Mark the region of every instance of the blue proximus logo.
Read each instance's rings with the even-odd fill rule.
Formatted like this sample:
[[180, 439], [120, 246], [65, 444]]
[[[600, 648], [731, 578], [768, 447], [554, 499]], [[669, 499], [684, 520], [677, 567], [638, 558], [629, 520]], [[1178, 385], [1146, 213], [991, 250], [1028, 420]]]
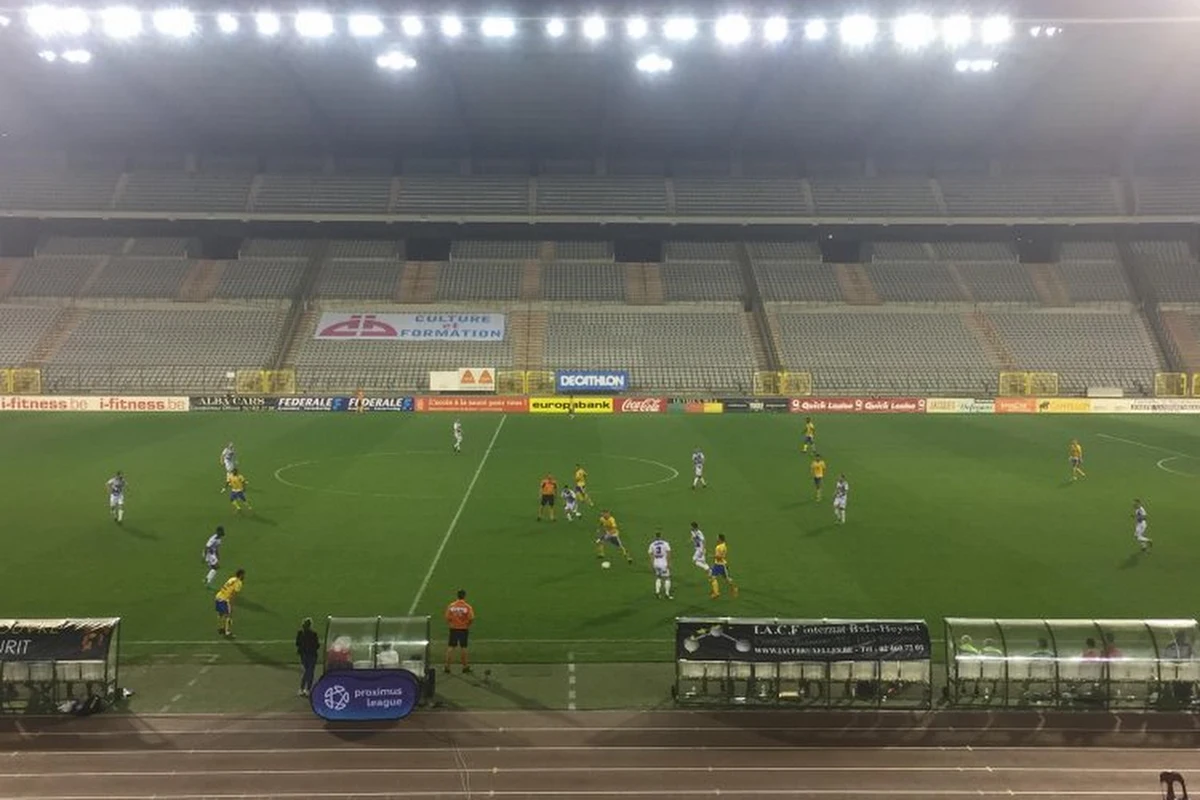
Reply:
[[421, 686], [419, 679], [410, 671], [398, 669], [394, 670], [349, 670], [329, 672], [318, 681], [311, 694], [311, 706], [316, 715], [331, 721], [370, 721], [403, 719], [412, 712], [420, 698]]
[[629, 378], [628, 372], [622, 371], [557, 371], [556, 376], [556, 388], [559, 393], [567, 394], [578, 393], [604, 393], [623, 392], [628, 388]]

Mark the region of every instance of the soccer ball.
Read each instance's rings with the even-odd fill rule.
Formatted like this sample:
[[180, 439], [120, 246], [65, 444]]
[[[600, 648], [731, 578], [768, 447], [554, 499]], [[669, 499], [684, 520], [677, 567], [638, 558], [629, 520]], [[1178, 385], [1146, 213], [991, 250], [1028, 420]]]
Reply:
[[602, 569], [609, 569], [611, 566], [611, 562], [605, 560], [603, 561], [602, 561], [600, 565]]

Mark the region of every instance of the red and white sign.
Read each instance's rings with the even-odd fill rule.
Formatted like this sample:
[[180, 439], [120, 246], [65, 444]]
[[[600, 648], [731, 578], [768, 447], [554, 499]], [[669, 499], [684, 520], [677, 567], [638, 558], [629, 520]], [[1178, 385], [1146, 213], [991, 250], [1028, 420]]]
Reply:
[[429, 373], [430, 391], [440, 392], [444, 391], [451, 392], [495, 392], [495, 369], [490, 367], [475, 367], [473, 368], [461, 368], [450, 371], [434, 371]]
[[190, 410], [190, 401], [188, 397], [108, 396], [38, 396], [14, 395], [0, 397], [0, 411], [77, 412], [185, 412]]
[[925, 399], [910, 397], [842, 397], [840, 398], [795, 398], [789, 401], [789, 408], [792, 413], [848, 413], [852, 414], [875, 413], [925, 413]]
[[614, 413], [664, 413], [668, 407], [668, 399], [664, 397], [622, 397], [614, 400]]
[[494, 397], [464, 396], [457, 397], [449, 396], [424, 396], [416, 398], [415, 408], [419, 412], [440, 412], [463, 413], [481, 412], [504, 413], [527, 413], [529, 409], [529, 401], [527, 397], [506, 396]]
[[505, 337], [505, 315], [488, 313], [453, 313], [439, 312], [415, 314], [399, 313], [357, 313], [323, 312], [316, 326], [313, 338], [320, 339], [371, 341], [503, 341]]
[[1038, 402], [1036, 398], [1028, 397], [999, 397], [995, 399], [994, 408], [994, 413], [999, 414], [1026, 413], [1031, 414], [1037, 413], [1038, 409]]

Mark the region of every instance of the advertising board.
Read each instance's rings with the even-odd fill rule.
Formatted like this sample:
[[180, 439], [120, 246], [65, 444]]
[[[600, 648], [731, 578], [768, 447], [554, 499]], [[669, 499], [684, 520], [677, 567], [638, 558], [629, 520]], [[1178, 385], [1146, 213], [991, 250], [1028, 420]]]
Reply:
[[106, 659], [119, 619], [108, 619], [0, 620], [0, 661], [10, 662], [31, 661], [73, 661]]
[[419, 412], [474, 413], [525, 413], [529, 411], [529, 399], [525, 397], [511, 396], [422, 396], [415, 398], [415, 410]]
[[614, 413], [663, 413], [667, 411], [669, 404], [668, 397], [623, 397], [614, 399]]
[[789, 401], [785, 398], [733, 398], [721, 400], [723, 411], [727, 413], [787, 413], [789, 409]]
[[791, 399], [789, 408], [792, 413], [804, 413], [897, 414], [925, 413], [925, 398], [905, 397], [806, 397]]
[[726, 618], [683, 618], [676, 620], [676, 659], [681, 660], [757, 662], [806, 661], [873, 661], [928, 660], [931, 656], [931, 638], [926, 622], [915, 620], [761, 620]]
[[1090, 402], [1091, 406], [1091, 413], [1104, 414], [1200, 414], [1200, 398], [1092, 398]]
[[609, 394], [625, 392], [629, 384], [629, 373], [625, 371], [585, 370], [560, 370], [555, 372], [555, 382], [556, 392], [563, 394], [584, 394], [588, 393]]
[[995, 414], [1012, 414], [1019, 413], [1028, 414], [1037, 413], [1038, 407], [1036, 398], [1028, 397], [999, 397], [995, 399], [994, 410]]
[[120, 396], [68, 396], [46, 395], [0, 395], [0, 411], [77, 412], [121, 412], [136, 413], [185, 412], [190, 409], [190, 399], [186, 397]]
[[317, 682], [311, 693], [311, 707], [316, 715], [328, 721], [365, 721], [400, 720], [411, 714], [420, 698], [422, 686], [416, 675], [404, 669], [386, 670], [343, 670], [328, 672]]
[[925, 411], [929, 414], [990, 414], [995, 413], [995, 400], [990, 398], [986, 399], [960, 398], [926, 398], [925, 405]]
[[371, 313], [323, 312], [314, 331], [315, 339], [371, 341], [487, 341], [491, 342], [502, 341], [505, 336], [505, 315], [492, 313], [452, 313], [440, 312], [418, 313]]
[[[294, 412], [357, 412], [359, 408], [359, 399], [355, 396], [338, 395], [340, 396], [294, 396], [274, 398], [275, 403], [274, 407], [279, 411]], [[415, 410], [415, 399], [411, 397], [363, 397], [362, 410], [369, 412], [383, 411], [410, 412]]]
[[1088, 398], [1042, 398], [1037, 400], [1037, 407], [1038, 413], [1064, 414], [1086, 414], [1092, 412], [1092, 400]]
[[278, 397], [252, 396], [229, 395], [194, 396], [190, 398], [190, 411], [251, 411], [274, 410], [278, 401]]
[[430, 371], [429, 376], [429, 387], [432, 392], [495, 392], [495, 369], [488, 367], [469, 367], [454, 370], [438, 371]]
[[575, 414], [600, 414], [613, 413], [614, 401], [612, 397], [600, 398], [533, 397], [529, 399], [529, 413], [556, 414], [577, 413]]

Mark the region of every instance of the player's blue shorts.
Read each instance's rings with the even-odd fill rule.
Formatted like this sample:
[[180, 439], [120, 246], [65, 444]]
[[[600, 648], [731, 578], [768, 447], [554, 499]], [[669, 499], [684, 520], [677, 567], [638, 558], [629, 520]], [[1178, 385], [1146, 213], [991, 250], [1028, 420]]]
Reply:
[[806, 436], [805, 435], [804, 440], [805, 443], [810, 445], [814, 443], [814, 437], [812, 436]]
[[230, 612], [230, 609], [228, 601], [222, 600], [215, 600], [215, 611], [221, 616], [229, 616]]
[[727, 565], [715, 564], [711, 566], [710, 574], [713, 578], [728, 578], [726, 566]]
[[1082, 459], [1077, 457], [1072, 457], [1069, 459], [1072, 466], [1077, 467], [1081, 464]]
[[575, 487], [575, 493], [578, 495], [586, 495], [587, 493], [585, 485], [577, 484]]
[[245, 491], [230, 491], [229, 498], [231, 502], [238, 501], [246, 502]]
[[619, 548], [623, 547], [621, 541], [619, 534], [602, 534], [597, 541], [604, 543], [611, 544]]
[[813, 480], [814, 486], [819, 489], [821, 486], [824, 478], [818, 477], [814, 477]]

